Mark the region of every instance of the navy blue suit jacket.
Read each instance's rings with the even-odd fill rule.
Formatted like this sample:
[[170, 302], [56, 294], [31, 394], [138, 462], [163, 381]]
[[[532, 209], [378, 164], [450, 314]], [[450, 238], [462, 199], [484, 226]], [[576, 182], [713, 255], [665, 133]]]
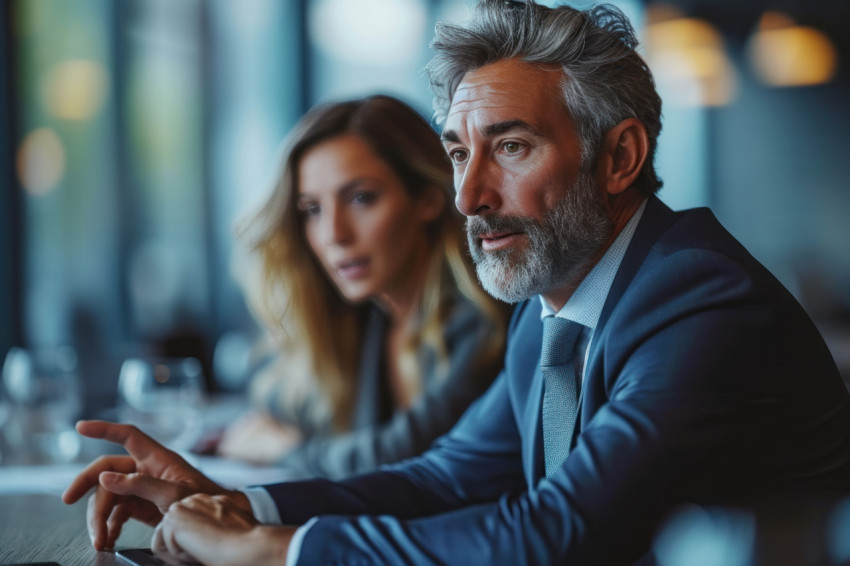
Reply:
[[548, 479], [543, 472], [541, 421], [542, 378], [538, 369], [542, 329], [538, 298], [519, 305], [512, 320], [504, 369], [487, 393], [468, 410], [460, 422], [423, 456], [383, 470], [336, 483], [319, 480], [268, 486], [285, 523], [299, 524], [316, 515], [323, 515], [305, 535], [298, 564], [629, 564], [644, 553], [659, 522], [670, 509], [683, 502], [724, 503], [787, 491], [841, 491], [850, 487], [850, 407], [847, 391], [817, 330], [794, 298], [704, 209], [674, 213], [653, 197], [648, 203], [610, 291], [589, 350], [573, 449], [561, 469]]

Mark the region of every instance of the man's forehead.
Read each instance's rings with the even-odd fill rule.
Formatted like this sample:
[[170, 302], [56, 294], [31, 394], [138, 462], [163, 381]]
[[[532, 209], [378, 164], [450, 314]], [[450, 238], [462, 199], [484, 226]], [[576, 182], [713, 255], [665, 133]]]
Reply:
[[559, 67], [535, 65], [512, 59], [499, 61], [469, 72], [465, 75], [455, 91], [446, 119], [446, 129], [450, 129], [470, 113], [485, 114], [495, 121], [517, 117], [528, 117], [533, 114], [547, 113], [560, 104], [560, 86], [563, 73]]
[[478, 108], [498, 108], [508, 106], [521, 107], [524, 92], [521, 84], [515, 81], [495, 79], [491, 82], [481, 83], [461, 83], [455, 92], [449, 111], [449, 116], [453, 113], [464, 112]]
[[446, 124], [459, 119], [463, 116], [476, 110], [485, 110], [490, 114], [512, 114], [525, 108], [526, 104], [522, 98], [522, 88], [514, 83], [493, 83], [477, 85], [461, 85], [455, 93], [446, 118]]

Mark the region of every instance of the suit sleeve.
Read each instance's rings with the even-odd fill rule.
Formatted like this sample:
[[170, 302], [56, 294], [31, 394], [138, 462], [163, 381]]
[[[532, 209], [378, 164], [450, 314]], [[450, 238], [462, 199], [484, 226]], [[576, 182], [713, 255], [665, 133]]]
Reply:
[[504, 492], [520, 492], [524, 485], [521, 464], [521, 443], [514, 419], [505, 379], [502, 374], [485, 394], [471, 406], [451, 432], [438, 440], [433, 448], [424, 455], [373, 473], [355, 476], [337, 483], [322, 479], [263, 486], [275, 500], [284, 524], [300, 524], [317, 515], [336, 514], [389, 514], [400, 520], [432, 515], [467, 506], [495, 500]]
[[[609, 399], [587, 422], [563, 468], [529, 490], [519, 492], [506, 482], [497, 500], [485, 501], [498, 490], [489, 490], [478, 504], [473, 496], [456, 500], [437, 515], [412, 517], [391, 505], [367, 510], [371, 515], [338, 515], [320, 518], [306, 535], [298, 564], [487, 564], [617, 564], [633, 562], [646, 547], [657, 524], [674, 503], [757, 489], [769, 490], [784, 487], [804, 470], [825, 468], [842, 441], [831, 437], [808, 446], [813, 431], [817, 438], [827, 438], [828, 419], [813, 414], [829, 408], [830, 393], [794, 391], [802, 371], [831, 375], [821, 355], [793, 355], [791, 337], [810, 336], [810, 328], [800, 332], [787, 330], [787, 323], [803, 323], [807, 318], [769, 284], [722, 255], [700, 252], [667, 258], [637, 281], [621, 299], [627, 303], [611, 318], [602, 361], [606, 371], [600, 385]], [[456, 493], [471, 489], [475, 472], [490, 480], [487, 462], [476, 458], [454, 469], [455, 458], [443, 458], [440, 447], [430, 455], [445, 487], [456, 481], [464, 488], [449, 490]], [[474, 450], [495, 423], [480, 403], [449, 448], [460, 453]], [[818, 350], [816, 340], [807, 339], [805, 346]], [[759, 477], [770, 478], [760, 486]]]
[[280, 464], [296, 476], [337, 479], [374, 470], [383, 464], [397, 462], [423, 453], [434, 440], [449, 430], [473, 401], [484, 393], [498, 373], [501, 360], [499, 356], [493, 356], [488, 360], [482, 359], [481, 352], [486, 349], [486, 342], [492, 339], [491, 323], [470, 302], [462, 301], [447, 326], [445, 337], [448, 361], [447, 374], [437, 377], [437, 363], [425, 363], [424, 393], [409, 410], [397, 412], [387, 423], [365, 427], [343, 434], [318, 436], [309, 439], [285, 457]]

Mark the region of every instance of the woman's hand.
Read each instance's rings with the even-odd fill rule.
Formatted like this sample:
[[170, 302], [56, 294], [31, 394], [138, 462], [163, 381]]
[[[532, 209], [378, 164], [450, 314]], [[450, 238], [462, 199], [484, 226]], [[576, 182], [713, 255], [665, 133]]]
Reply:
[[152, 526], [157, 525], [172, 503], [194, 493], [231, 494], [246, 513], [250, 513], [250, 504], [243, 494], [226, 490], [202, 474], [174, 452], [165, 448], [133, 426], [99, 421], [82, 421], [77, 424], [77, 431], [84, 436], [103, 439], [122, 444], [129, 454], [125, 456], [104, 456], [91, 463], [76, 477], [62, 495], [63, 502], [70, 504], [76, 502], [92, 488], [97, 488], [88, 500], [87, 525], [94, 548], [100, 550], [113, 547], [125, 522], [132, 517]]
[[266, 413], [249, 413], [238, 420], [226, 430], [217, 448], [217, 453], [222, 456], [246, 461], [256, 464], [274, 464], [301, 442], [302, 438], [300, 431], [294, 426], [280, 423]]
[[295, 527], [274, 527], [260, 525], [250, 513], [246, 513], [238, 503], [228, 496], [219, 495], [195, 494], [171, 505], [155, 531], [152, 542], [152, 549], [157, 556], [171, 564], [199, 562], [208, 566], [221, 566], [251, 564], [284, 565], [288, 546]]

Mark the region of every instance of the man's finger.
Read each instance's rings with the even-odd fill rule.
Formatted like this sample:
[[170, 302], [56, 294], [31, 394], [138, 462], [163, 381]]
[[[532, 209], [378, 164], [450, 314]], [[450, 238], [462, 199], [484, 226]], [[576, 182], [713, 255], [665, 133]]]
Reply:
[[171, 504], [197, 492], [196, 490], [172, 481], [162, 480], [140, 473], [133, 473], [127, 474], [111, 472], [102, 472], [99, 478], [100, 485], [111, 492], [120, 495], [135, 496], [151, 502], [159, 508], [160, 512], [165, 513]]
[[108, 491], [102, 489], [98, 489], [88, 498], [87, 513], [87, 526], [90, 538], [95, 549], [99, 551], [109, 548], [108, 541], [109, 543], [107, 520], [116, 502], [116, 496]]
[[126, 500], [114, 506], [107, 521], [107, 526], [108, 532], [106, 548], [114, 548], [117, 541], [121, 533], [123, 525], [128, 519], [132, 517], [132, 503]]
[[164, 455], [169, 454], [182, 461], [178, 455], [164, 447], [133, 425], [115, 423], [97, 420], [79, 421], [76, 425], [77, 432], [84, 436], [102, 439], [122, 445], [128, 452], [132, 456], [138, 460], [143, 460], [154, 454]]
[[[198, 562], [193, 556], [181, 547], [177, 540], [177, 535], [181, 532], [182, 526], [179, 521], [175, 520], [174, 515], [170, 512], [163, 517], [163, 520], [157, 527], [152, 545], [155, 554], [170, 564], [194, 564]], [[176, 503], [170, 508], [173, 509], [180, 504]]]
[[132, 457], [128, 456], [104, 456], [97, 459], [90, 464], [75, 478], [62, 495], [62, 500], [67, 504], [71, 504], [75, 502], [85, 495], [91, 488], [99, 485], [99, 475], [105, 471], [112, 471], [126, 473], [133, 472], [136, 468], [136, 464]]
[[196, 556], [205, 551], [209, 551], [209, 544], [215, 544], [215, 533], [210, 533], [207, 513], [193, 509], [185, 505], [185, 500], [181, 500], [170, 507], [167, 517], [168, 523], [165, 527], [165, 541], [170, 553], [178, 557], [182, 562], [193, 563], [197, 561]]
[[158, 558], [168, 564], [179, 565], [180, 561], [177, 557], [170, 554], [165, 543], [165, 536], [164, 532], [165, 526], [165, 521], [161, 521], [157, 526], [152, 537], [151, 545], [151, 549]]
[[179, 507], [183, 507], [209, 513], [213, 511], [214, 507], [214, 501], [215, 497], [209, 494], [198, 493], [185, 498], [181, 499], [177, 505]]

